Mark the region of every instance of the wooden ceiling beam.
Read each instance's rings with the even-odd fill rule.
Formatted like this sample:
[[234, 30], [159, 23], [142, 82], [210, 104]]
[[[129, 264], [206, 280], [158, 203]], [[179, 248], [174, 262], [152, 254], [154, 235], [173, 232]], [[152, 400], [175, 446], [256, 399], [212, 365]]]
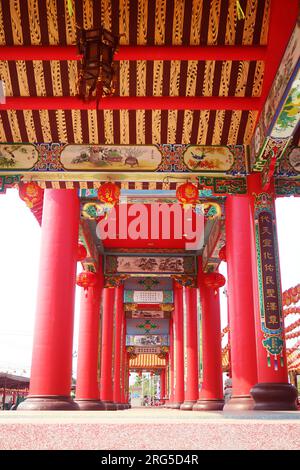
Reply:
[[[248, 97], [190, 96], [129, 96], [112, 96], [100, 99], [98, 108], [102, 109], [119, 110], [123, 109], [128, 110], [150, 110], [154, 109], [167, 110], [256, 110], [261, 108], [261, 99]], [[96, 109], [96, 100], [85, 102], [77, 97], [65, 97], [61, 96], [49, 97], [7, 97], [5, 103], [0, 105], [0, 110], [59, 110], [57, 109], [66, 110], [78, 109], [82, 110]]]
[[[265, 46], [120, 46], [119, 50], [114, 57], [115, 61], [128, 60], [132, 61], [141, 60], [151, 61], [156, 60], [191, 60], [204, 61], [208, 60], [219, 61], [250, 61], [265, 60], [269, 49]], [[46, 61], [55, 60], [81, 60], [82, 56], [79, 54], [76, 46], [0, 46], [0, 60], [12, 61], [19, 60], [31, 61], [32, 60], [42, 60]]]

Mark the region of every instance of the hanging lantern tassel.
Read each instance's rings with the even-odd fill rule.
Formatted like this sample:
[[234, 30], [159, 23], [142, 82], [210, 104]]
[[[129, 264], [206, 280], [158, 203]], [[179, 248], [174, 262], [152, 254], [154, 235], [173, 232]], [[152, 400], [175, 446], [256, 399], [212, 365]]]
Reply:
[[268, 367], [271, 367], [271, 358], [269, 352], [267, 352], [267, 361]]
[[239, 20], [243, 20], [245, 19], [245, 15], [239, 1], [238, 0], [236, 1], [237, 13], [237, 19]]
[[278, 368], [278, 361], [277, 356], [275, 353], [274, 360], [274, 370], [276, 370], [277, 372]]

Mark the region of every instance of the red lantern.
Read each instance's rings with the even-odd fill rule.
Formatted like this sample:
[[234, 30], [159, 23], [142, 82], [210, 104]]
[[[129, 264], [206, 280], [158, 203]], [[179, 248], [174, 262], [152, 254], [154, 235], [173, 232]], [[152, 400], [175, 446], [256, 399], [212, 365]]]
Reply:
[[98, 192], [98, 199], [102, 202], [108, 207], [112, 207], [116, 204], [118, 203], [120, 196], [120, 188], [115, 183], [111, 182], [106, 182], [99, 187]]
[[177, 187], [176, 196], [179, 202], [185, 206], [192, 206], [196, 205], [199, 201], [199, 195], [198, 188], [190, 182], [187, 182]]
[[42, 189], [37, 183], [33, 182], [27, 182], [29, 183], [24, 183], [19, 185], [19, 197], [26, 203], [29, 208], [32, 208], [38, 204], [43, 200], [43, 191]]
[[215, 290], [215, 294], [217, 291], [217, 289], [222, 287], [225, 285], [226, 281], [225, 277], [221, 274], [217, 272], [213, 272], [209, 273], [206, 273], [204, 276], [204, 283], [207, 287], [212, 288]]
[[225, 245], [220, 249], [219, 253], [219, 257], [221, 261], [225, 261], [225, 262], [227, 261], [226, 252], [226, 245]]
[[87, 256], [87, 251], [84, 245], [80, 243], [78, 245], [77, 257], [77, 261], [79, 262], [84, 260]]
[[84, 288], [85, 292], [89, 287], [93, 287], [95, 286], [97, 282], [97, 278], [96, 273], [95, 273], [91, 271], [84, 271], [77, 275], [76, 282], [77, 285]]

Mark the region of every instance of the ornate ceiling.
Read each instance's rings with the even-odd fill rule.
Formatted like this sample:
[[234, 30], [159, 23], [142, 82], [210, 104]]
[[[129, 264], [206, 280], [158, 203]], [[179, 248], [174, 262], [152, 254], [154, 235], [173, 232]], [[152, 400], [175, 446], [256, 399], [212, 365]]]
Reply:
[[[270, 8], [270, 0], [240, 0], [246, 20], [237, 20], [236, 1], [232, 0], [155, 0], [144, 1], [108, 0], [100, 2], [96, 0], [72, 1], [72, 9], [68, 8], [68, 1], [2, 0], [0, 4], [0, 45], [13, 46], [63, 46], [76, 44], [76, 24], [88, 28], [102, 24], [115, 34], [121, 34], [120, 45], [159, 46], [236, 46], [241, 52], [241, 60], [227, 60], [226, 55], [216, 60], [121, 60], [117, 62], [117, 83], [116, 96], [141, 97], [233, 97], [234, 101], [222, 109], [222, 104], [216, 109], [187, 109], [146, 109], [88, 109], [29, 109], [1, 109], [0, 140], [8, 142], [50, 142], [128, 144], [172, 143], [219, 144], [250, 144], [258, 112], [257, 105], [241, 106], [241, 98], [261, 97], [265, 66], [264, 60], [256, 60], [256, 53], [248, 60], [243, 59], [244, 51], [251, 46], [263, 48], [267, 44]], [[78, 60], [48, 60], [45, 51], [45, 60], [3, 60], [0, 65], [0, 74], [5, 83], [7, 97], [73, 97], [77, 94]]]

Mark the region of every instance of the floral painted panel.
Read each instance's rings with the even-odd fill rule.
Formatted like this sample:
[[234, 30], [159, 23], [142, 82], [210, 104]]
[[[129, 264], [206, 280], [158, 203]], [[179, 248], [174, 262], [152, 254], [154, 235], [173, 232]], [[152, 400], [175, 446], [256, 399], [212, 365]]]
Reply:
[[292, 87], [281, 111], [274, 127], [272, 131], [272, 137], [279, 138], [286, 138], [291, 136], [299, 122], [300, 116], [300, 70], [299, 68], [296, 78], [293, 83]]
[[26, 170], [30, 169], [37, 163], [38, 159], [38, 152], [34, 145], [28, 144], [10, 144], [6, 143], [4, 144], [0, 144], [0, 169], [11, 170]]
[[212, 147], [206, 146], [189, 146], [184, 153], [184, 162], [190, 170], [194, 171], [203, 172], [225, 172], [229, 170], [233, 165], [235, 161], [234, 155], [230, 151], [228, 147], [222, 146], [218, 147], [216, 146]]
[[124, 145], [120, 146], [100, 145], [67, 145], [63, 150], [61, 154], [61, 162], [66, 170], [92, 171], [142, 171], [155, 171], [161, 163], [162, 155], [156, 146], [130, 146]]

